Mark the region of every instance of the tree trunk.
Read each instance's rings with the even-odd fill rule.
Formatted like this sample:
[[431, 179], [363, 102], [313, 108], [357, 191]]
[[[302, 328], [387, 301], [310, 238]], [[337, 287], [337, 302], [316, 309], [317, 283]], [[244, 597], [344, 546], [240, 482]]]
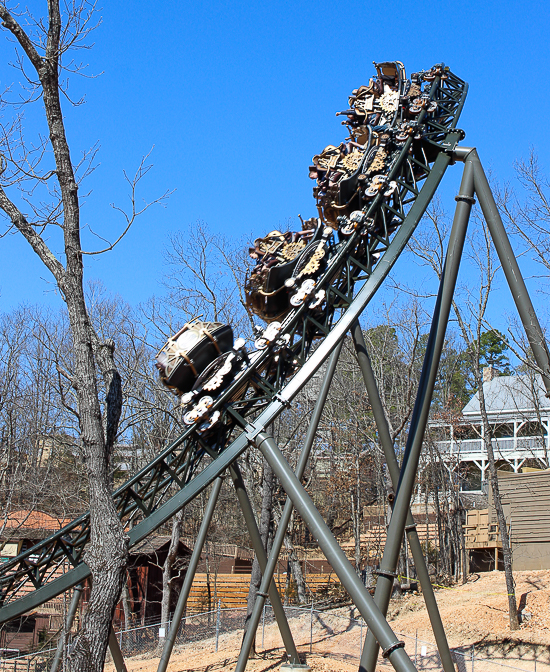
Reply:
[[[32, 41], [4, 5], [0, 5], [0, 17], [3, 27], [10, 31], [20, 45], [36, 72], [41, 88], [37, 97], [42, 99], [56, 169], [50, 173], [57, 181], [59, 200], [56, 206], [46, 216], [46, 223], [36, 227], [7, 196], [0, 186], [0, 207], [53, 275], [68, 311], [74, 357], [71, 375], [72, 385], [76, 392], [81, 451], [86, 466], [89, 486], [90, 538], [84, 558], [91, 571], [92, 587], [87, 611], [70, 657], [72, 669], [76, 672], [102, 672], [112, 619], [123, 583], [128, 553], [128, 541], [113, 502], [110, 478], [110, 461], [122, 408], [122, 385], [113, 360], [114, 344], [100, 342], [89, 319], [83, 287], [84, 268], [81, 239], [80, 207], [77, 182], [66, 135], [60, 100], [60, 84], [59, 80], [62, 33], [72, 29], [62, 24], [59, 0], [48, 0], [48, 21], [37, 20], [35, 25], [44, 27], [43, 41]], [[42, 233], [50, 217], [62, 228], [64, 265], [49, 248]], [[105, 411], [103, 415], [99, 389], [103, 386]]]
[[[284, 545], [288, 552], [288, 563], [296, 585], [299, 604], [307, 604], [306, 587], [301, 565], [293, 543], [291, 534], [288, 530], [293, 530], [294, 520], [294, 510], [292, 510], [288, 528], [284, 536]], [[280, 525], [281, 513], [280, 507], [276, 506], [273, 511], [276, 518], [276, 523]], [[287, 594], [285, 590], [285, 605], [287, 602]]]
[[[119, 377], [113, 376], [107, 388], [107, 404], [119, 403], [118, 415], [108, 411], [104, 431], [96, 379], [97, 375], [91, 329], [80, 282], [69, 282], [68, 287], [62, 286], [67, 302], [75, 352], [75, 369], [82, 449], [88, 472], [90, 517], [90, 540], [85, 553], [85, 560], [91, 570], [92, 588], [88, 608], [71, 654], [71, 666], [78, 672], [98, 672], [102, 670], [114, 611], [121, 592], [127, 562], [128, 548], [128, 538], [124, 532], [113, 501], [110, 483], [110, 458], [122, 405]], [[109, 373], [116, 373], [114, 367]]]
[[361, 573], [361, 513], [360, 509], [361, 505], [361, 489], [360, 478], [359, 457], [356, 453], [355, 458], [355, 482], [354, 486], [355, 492], [351, 491], [350, 494], [352, 515], [354, 536], [354, 550], [355, 568], [356, 572], [360, 577]]
[[497, 473], [492, 443], [491, 430], [487, 414], [481, 373], [478, 366], [475, 370], [483, 427], [483, 439], [488, 458], [489, 475], [494, 506], [497, 517], [500, 536], [502, 543], [503, 558], [509, 609], [509, 621], [511, 630], [517, 630], [519, 626], [514, 580], [512, 570], [512, 558], [509, 537], [501, 499], [499, 489]]
[[129, 602], [130, 598], [129, 599], [128, 580], [128, 576], [126, 576], [126, 580], [123, 586], [122, 593], [122, 603], [124, 615], [124, 629], [126, 630], [130, 629], [131, 625], [131, 614]]
[[463, 509], [460, 500], [458, 510], [460, 518], [458, 526], [459, 537], [460, 543], [461, 559], [462, 575], [462, 583], [466, 584], [468, 580], [469, 568], [469, 559], [468, 552], [466, 548], [464, 529], [462, 522]]
[[442, 521], [442, 515], [439, 498], [438, 477], [435, 467], [433, 452], [433, 450], [430, 443], [431, 467], [431, 471], [434, 488], [434, 504], [436, 516], [436, 531], [438, 542], [438, 549], [436, 566], [436, 570], [438, 577], [446, 573], [446, 551], [445, 544]]
[[[161, 619], [161, 627], [165, 628], [165, 634], [167, 634], [168, 625], [170, 614], [170, 606], [172, 591], [172, 583], [173, 579], [172, 572], [177, 557], [182, 529], [184, 511], [182, 508], [173, 518], [170, 544], [165, 562], [163, 567], [162, 580]], [[159, 637], [159, 650], [164, 646], [164, 637]]]

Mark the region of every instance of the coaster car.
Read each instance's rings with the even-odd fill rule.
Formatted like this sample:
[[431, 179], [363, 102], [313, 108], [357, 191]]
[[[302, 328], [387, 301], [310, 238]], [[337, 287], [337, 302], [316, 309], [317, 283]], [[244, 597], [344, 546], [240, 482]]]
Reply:
[[221, 355], [231, 350], [233, 346], [234, 338], [231, 326], [217, 322], [204, 322], [196, 320], [184, 325], [180, 331], [170, 338], [157, 355], [157, 366], [163, 384], [170, 388], [175, 394], [180, 395], [190, 391], [200, 376], [209, 365]]
[[245, 285], [246, 305], [249, 311], [259, 316], [267, 322], [271, 322], [280, 318], [291, 308], [289, 292], [295, 285], [294, 279], [316, 275], [325, 265], [325, 241], [324, 228], [318, 219], [314, 218], [303, 222], [303, 229], [299, 232], [287, 232], [273, 231], [263, 238], [258, 238], [249, 251], [251, 258], [256, 259], [256, 267], [246, 276]]
[[408, 119], [409, 115], [404, 112], [409, 99], [409, 92], [416, 98], [422, 95], [421, 87], [408, 81], [402, 63], [396, 62], [374, 63], [378, 75], [370, 80], [369, 84], [353, 91], [349, 99], [349, 109], [336, 114], [347, 117], [342, 123], [348, 128], [350, 136], [338, 146], [329, 145], [319, 154], [313, 157], [313, 164], [310, 168], [310, 178], [318, 180], [314, 191], [320, 218], [331, 227], [337, 228], [338, 215], [349, 215], [354, 211], [359, 210], [385, 186], [378, 182], [373, 185], [373, 179], [387, 171], [396, 148], [392, 135], [404, 116]]

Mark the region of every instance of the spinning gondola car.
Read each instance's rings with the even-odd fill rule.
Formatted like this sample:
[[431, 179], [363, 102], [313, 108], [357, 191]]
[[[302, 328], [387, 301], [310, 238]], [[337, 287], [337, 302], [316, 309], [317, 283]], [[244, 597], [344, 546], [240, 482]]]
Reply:
[[185, 325], [182, 329], [169, 339], [157, 355], [157, 368], [159, 369], [162, 382], [176, 394], [180, 395], [190, 391], [193, 387], [197, 379], [211, 363], [221, 355], [232, 349], [234, 337], [231, 326], [217, 322], [204, 322], [196, 320]]
[[431, 115], [438, 115], [439, 111], [437, 102], [430, 99], [429, 90], [432, 82], [437, 76], [444, 80], [448, 75], [443, 65], [433, 67], [430, 71], [413, 74], [410, 81], [406, 79], [405, 70], [400, 61], [375, 63], [377, 74], [368, 84], [353, 91], [349, 99], [349, 109], [336, 114], [347, 117], [342, 123], [348, 128], [349, 137], [337, 147], [330, 145], [313, 158], [313, 164], [310, 168], [310, 177], [317, 180], [317, 185], [314, 189], [319, 215], [323, 222], [338, 229], [338, 217], [359, 211], [381, 192], [386, 199], [392, 197], [396, 193], [397, 183], [388, 180], [387, 176], [394, 159], [398, 156], [404, 144], [411, 136], [414, 142], [409, 152], [418, 160], [414, 168], [416, 179], [421, 177], [421, 165], [433, 159], [433, 143], [423, 141], [423, 129], [418, 119], [421, 112]]
[[349, 99], [349, 109], [337, 114], [347, 116], [343, 124], [347, 126], [351, 135], [337, 147], [330, 145], [313, 158], [313, 164], [310, 168], [310, 177], [318, 182], [314, 190], [320, 217], [325, 222], [336, 229], [338, 215], [347, 215], [359, 209], [369, 200], [373, 198], [384, 185], [372, 182], [372, 178], [385, 171], [391, 156], [391, 147], [389, 131], [395, 127], [400, 113], [400, 102], [406, 94], [410, 84], [406, 79], [404, 67], [400, 62], [375, 63], [377, 77], [370, 80], [369, 84], [353, 91]]
[[249, 310], [268, 322], [280, 319], [291, 307], [289, 291], [294, 290], [298, 279], [304, 279], [318, 273], [326, 263], [325, 252], [326, 233], [319, 219], [314, 218], [303, 222], [302, 231], [281, 233], [275, 230], [266, 236], [255, 241], [254, 247], [250, 248], [250, 255], [258, 264], [247, 277], [245, 283], [246, 304]]

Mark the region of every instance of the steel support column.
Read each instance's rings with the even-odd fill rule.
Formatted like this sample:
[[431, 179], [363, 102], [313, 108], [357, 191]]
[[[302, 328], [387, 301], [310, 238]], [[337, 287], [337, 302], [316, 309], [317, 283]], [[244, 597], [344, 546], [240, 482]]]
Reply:
[[[420, 379], [418, 392], [413, 412], [390, 524], [387, 531], [386, 542], [377, 581], [374, 600], [383, 614], [387, 613], [408, 514], [410, 509], [410, 501], [413, 491], [440, 358], [451, 308], [469, 217], [473, 203], [474, 179], [474, 168], [472, 162], [467, 159], [465, 165], [445, 262], [441, 279]], [[375, 671], [378, 654], [378, 644], [373, 632], [368, 631], [361, 660], [360, 670]]]
[[505, 229], [497, 206], [476, 149], [460, 148], [460, 152], [455, 151], [455, 156], [460, 160], [473, 163], [474, 169], [474, 179], [475, 191], [506, 278], [531, 348], [542, 377], [548, 396], [550, 396], [550, 357], [545, 339], [514, 253]]
[[[255, 553], [259, 563], [261, 571], [265, 572], [267, 561], [267, 556], [250, 502], [238, 464], [234, 462], [229, 468], [236, 492]], [[288, 656], [293, 664], [299, 664], [300, 660], [277, 588], [274, 582], [270, 581], [268, 587], [268, 592], [277, 622]], [[251, 630], [249, 623], [249, 631]], [[251, 632], [255, 633], [255, 629]]]
[[194, 577], [198, 566], [208, 530], [215, 508], [223, 480], [224, 476], [218, 476], [214, 482], [212, 488], [209, 499], [190, 560], [172, 619], [171, 626], [167, 634], [163, 649], [157, 670], [157, 672], [166, 672], [177, 634], [183, 616]]
[[117, 672], [127, 672], [127, 670], [122, 652], [114, 630], [111, 625], [109, 636], [109, 647], [115, 668]]
[[[243, 640], [235, 672], [244, 672], [253, 641], [261, 616], [266, 594], [273, 577], [293, 508], [292, 501], [287, 497], [283, 511], [272, 545], [259, 590], [250, 619], [247, 632]], [[338, 360], [342, 346], [342, 342], [340, 342], [330, 357], [320, 390], [312, 414], [300, 456], [297, 463], [296, 472], [297, 478], [301, 480], [310, 454]]]
[[[378, 432], [378, 437], [384, 453], [388, 469], [394, 490], [398, 487], [400, 471], [389, 429], [366, 345], [361, 328], [358, 321], [351, 330], [359, 365], [362, 373], [370, 404]], [[405, 529], [417, 572], [417, 576], [422, 588], [422, 592], [443, 666], [445, 672], [456, 672], [426, 564], [413, 517], [409, 507]], [[363, 668], [366, 661], [362, 661]]]
[[83, 588], [82, 584], [78, 584], [74, 589], [66, 619], [61, 635], [58, 641], [56, 653], [49, 672], [57, 672], [58, 667], [62, 657], [63, 651], [65, 647], [67, 635], [70, 631], [76, 615]]
[[259, 432], [253, 441], [271, 466], [293, 504], [317, 541], [320, 547], [356, 606], [383, 648], [384, 656], [388, 658], [397, 672], [415, 672], [416, 669], [404, 649], [404, 643], [399, 641], [371, 597], [304, 488], [290, 467], [273, 439], [264, 432]]

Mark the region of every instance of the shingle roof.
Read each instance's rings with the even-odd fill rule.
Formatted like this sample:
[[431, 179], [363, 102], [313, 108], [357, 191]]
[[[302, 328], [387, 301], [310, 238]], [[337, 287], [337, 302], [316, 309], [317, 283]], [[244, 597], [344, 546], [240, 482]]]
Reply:
[[[137, 544], [130, 549], [130, 554], [134, 556], [137, 555], [150, 555], [155, 553], [165, 545], [170, 543], [171, 537], [167, 535], [156, 535], [147, 538]], [[185, 546], [184, 541], [180, 541], [181, 545]]]
[[[504, 415], [509, 416], [519, 412], [533, 412], [538, 406], [539, 410], [550, 410], [550, 401], [546, 396], [546, 392], [540, 376], [518, 375], [520, 376], [499, 376], [490, 381], [483, 383], [483, 389], [488, 413], [495, 416]], [[463, 415], [470, 417], [480, 416], [479, 394], [477, 391], [463, 409]]]

